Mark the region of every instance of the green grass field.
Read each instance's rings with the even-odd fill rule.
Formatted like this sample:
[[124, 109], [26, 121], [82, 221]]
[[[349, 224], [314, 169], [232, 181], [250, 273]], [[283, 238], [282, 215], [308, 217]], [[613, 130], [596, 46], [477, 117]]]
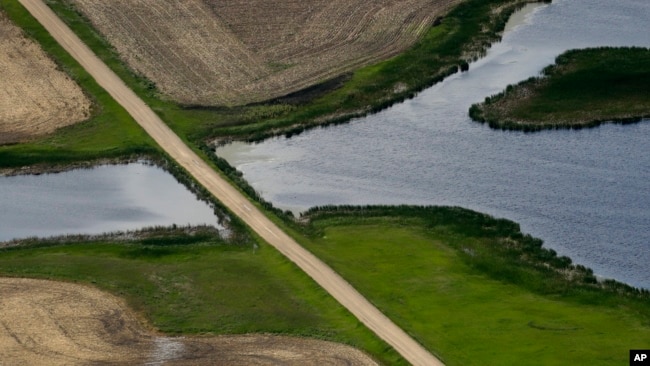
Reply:
[[542, 78], [532, 78], [514, 86], [510, 86], [503, 92], [495, 96], [488, 97], [483, 103], [474, 105], [470, 108], [470, 116], [477, 121], [487, 122], [494, 128], [533, 130], [549, 128], [575, 128], [596, 126], [604, 122], [612, 121], [622, 123], [638, 122], [644, 117], [650, 117], [650, 48], [598, 48], [568, 51], [558, 57], [555, 64], [545, 68]]
[[[354, 209], [352, 213], [316, 215], [312, 228], [312, 240], [303, 241], [308, 248], [330, 265], [399, 325], [450, 365], [627, 365], [628, 349], [650, 346], [650, 296], [631, 290], [628, 295], [618, 295], [615, 290], [599, 290], [592, 285], [588, 270], [582, 280], [569, 282], [547, 267], [566, 267], [566, 259], [557, 257], [549, 251], [540, 250], [532, 239], [518, 233], [518, 227], [461, 210], [435, 209], [407, 209], [406, 216], [398, 212], [401, 208], [384, 208], [379, 211]], [[516, 248], [531, 244], [532, 250]]]
[[169, 334], [219, 334], [272, 333], [311, 337], [347, 343], [365, 351], [378, 361], [388, 365], [406, 364], [394, 350], [377, 338], [295, 266], [266, 244], [231, 244], [214, 237], [205, 236], [193, 237], [168, 235], [163, 239], [147, 239], [140, 242], [120, 243], [107, 240], [33, 247], [21, 249], [0, 250], [0, 276], [10, 276], [53, 279], [90, 284], [126, 299], [129, 305], [148, 319], [154, 327]]

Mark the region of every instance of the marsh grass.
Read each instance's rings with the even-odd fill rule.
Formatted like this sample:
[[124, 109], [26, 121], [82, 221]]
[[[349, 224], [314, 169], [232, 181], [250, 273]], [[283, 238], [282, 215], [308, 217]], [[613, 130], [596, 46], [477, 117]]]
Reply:
[[485, 99], [483, 103], [473, 105], [470, 109], [470, 117], [477, 121], [487, 123], [493, 128], [531, 131], [555, 128], [571, 128], [594, 127], [606, 122], [623, 123], [639, 122], [644, 118], [650, 118], [650, 48], [614, 48], [606, 47], [568, 51], [557, 57], [555, 64], [545, 68], [541, 77], [534, 77], [518, 84], [508, 86], [503, 92]]

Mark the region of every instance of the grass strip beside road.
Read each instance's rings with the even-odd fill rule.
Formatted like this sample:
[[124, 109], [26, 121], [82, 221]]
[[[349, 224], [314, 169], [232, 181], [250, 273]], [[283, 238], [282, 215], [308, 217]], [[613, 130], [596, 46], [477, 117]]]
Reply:
[[[650, 293], [611, 283], [605, 289], [599, 288], [592, 273], [579, 266], [572, 271], [567, 258], [557, 257], [552, 251], [540, 249], [541, 241], [521, 234], [516, 224], [459, 208], [372, 207], [368, 208], [351, 207], [312, 212], [312, 221], [308, 229], [311, 238], [303, 241], [304, 245], [347, 279], [402, 328], [430, 349], [435, 349], [447, 365], [627, 365], [628, 349], [646, 349], [650, 343]], [[574, 279], [567, 280], [571, 272]]]
[[93, 102], [93, 114], [90, 120], [63, 128], [54, 134], [28, 143], [0, 146], [0, 168], [16, 168], [35, 164], [60, 166], [99, 159], [122, 159], [130, 157], [146, 155], [154, 156], [159, 154], [160, 150], [146, 133], [120, 105], [103, 89], [95, 81], [52, 37], [17, 1], [0, 0], [0, 10], [7, 14], [12, 21], [23, 29], [27, 36], [37, 41], [40, 45], [69, 76], [80, 85]]
[[650, 118], [650, 48], [598, 48], [568, 51], [557, 57], [555, 65], [545, 67], [542, 77], [534, 77], [515, 85], [508, 86], [505, 91], [485, 99], [483, 103], [473, 105], [470, 109], [470, 116], [475, 120], [488, 123], [493, 128], [533, 131], [544, 129], [593, 127], [609, 121], [624, 123], [638, 122], [643, 118]]

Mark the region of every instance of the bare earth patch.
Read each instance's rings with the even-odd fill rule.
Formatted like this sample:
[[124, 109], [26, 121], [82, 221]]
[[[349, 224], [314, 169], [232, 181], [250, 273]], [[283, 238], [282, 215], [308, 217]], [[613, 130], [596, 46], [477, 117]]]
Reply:
[[235, 105], [261, 101], [285, 95], [396, 54], [412, 45], [435, 19], [461, 0], [283, 0], [277, 1], [255, 0], [173, 0], [167, 1], [145, 0], [71, 0], [77, 7], [108, 40], [132, 69], [153, 81], [162, 92], [183, 105]]
[[317, 340], [269, 335], [220, 336], [208, 338], [190, 337], [169, 337], [161, 336], [143, 326], [143, 322], [120, 299], [91, 287], [71, 283], [17, 278], [0, 278], [0, 364], [4, 366], [15, 365], [74, 365], [104, 363], [166, 365], [377, 365], [374, 361], [361, 352], [349, 346]]
[[12, 23], [0, 11], [0, 144], [19, 142], [50, 133], [58, 128], [86, 120], [90, 115], [91, 102], [83, 93], [80, 87], [63, 72], [57, 69], [55, 64], [36, 43], [25, 37], [20, 29]]

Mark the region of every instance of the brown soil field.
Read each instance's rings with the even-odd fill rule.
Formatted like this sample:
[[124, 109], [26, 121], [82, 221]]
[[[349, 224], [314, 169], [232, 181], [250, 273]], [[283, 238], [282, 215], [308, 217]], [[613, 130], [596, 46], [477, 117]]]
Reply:
[[167, 1], [145, 0], [68, 0], [90, 20], [93, 25], [113, 46], [132, 69], [155, 83], [161, 92], [177, 102], [187, 105], [234, 105], [263, 101], [288, 94], [396, 54], [412, 45], [435, 19], [461, 0], [282, 0], [171, 0]]
[[11, 22], [1, 11], [0, 13], [0, 144], [20, 142], [52, 132], [58, 128], [85, 120], [90, 116], [91, 102], [84, 94], [79, 86], [63, 72], [57, 69], [56, 65], [35, 42], [25, 37], [21, 30]]
[[76, 284], [43, 280], [12, 278], [0, 278], [0, 365], [71, 365], [104, 364], [197, 365], [377, 365], [374, 361], [363, 353], [351, 347], [335, 343], [310, 339], [270, 335], [251, 335], [204, 337], [167, 337], [154, 332], [118, 298], [91, 287]]

